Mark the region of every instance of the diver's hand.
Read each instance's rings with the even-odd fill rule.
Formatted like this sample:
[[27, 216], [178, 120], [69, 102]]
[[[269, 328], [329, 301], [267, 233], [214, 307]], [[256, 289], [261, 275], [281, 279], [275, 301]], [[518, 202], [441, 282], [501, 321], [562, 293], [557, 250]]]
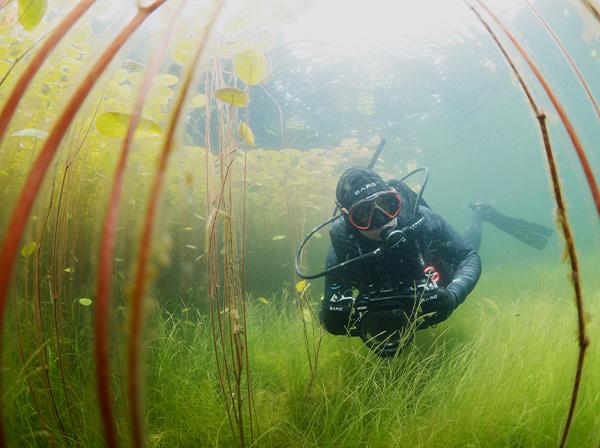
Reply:
[[423, 320], [417, 328], [422, 329], [446, 320], [457, 306], [457, 299], [453, 293], [442, 287], [439, 287], [435, 290], [424, 293], [421, 299], [420, 306], [421, 316], [423, 316]]

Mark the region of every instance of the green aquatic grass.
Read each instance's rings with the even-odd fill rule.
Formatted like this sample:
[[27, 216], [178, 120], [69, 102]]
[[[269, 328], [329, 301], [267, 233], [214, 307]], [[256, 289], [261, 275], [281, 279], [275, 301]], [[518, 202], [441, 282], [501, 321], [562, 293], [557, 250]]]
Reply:
[[[510, 297], [490, 297], [485, 293], [493, 278], [469, 299], [449, 321], [432, 330], [418, 332], [414, 343], [394, 360], [378, 359], [355, 338], [324, 336], [317, 375], [308, 396], [309, 369], [303, 343], [301, 318], [292, 305], [255, 304], [250, 307], [250, 341], [255, 403], [260, 429], [259, 446], [313, 447], [330, 446], [423, 446], [540, 447], [557, 445], [568, 406], [577, 351], [574, 305], [553, 289], [535, 293], [529, 291]], [[177, 316], [158, 310], [148, 326], [144, 389], [149, 447], [192, 446], [232, 446], [233, 442], [218, 382], [208, 320], [202, 311], [185, 311]], [[72, 437], [86, 446], [102, 446], [95, 396], [89, 322], [83, 321], [76, 338], [67, 342], [76, 407]], [[592, 344], [585, 364], [584, 378], [569, 447], [597, 447], [600, 442], [600, 356], [596, 342], [600, 339], [599, 326], [590, 324]], [[12, 364], [7, 372], [8, 424], [10, 446], [47, 446], [47, 440], [32, 407], [23, 372]], [[116, 364], [114, 375], [119, 432], [126, 443], [129, 430], [123, 406], [124, 389]], [[588, 310], [596, 316], [600, 310], [600, 295], [588, 295]], [[62, 414], [65, 426], [71, 428], [64, 408]], [[67, 442], [56, 436], [61, 447]], [[59, 405], [65, 405], [58, 391]], [[8, 351], [14, 356], [14, 345]]]

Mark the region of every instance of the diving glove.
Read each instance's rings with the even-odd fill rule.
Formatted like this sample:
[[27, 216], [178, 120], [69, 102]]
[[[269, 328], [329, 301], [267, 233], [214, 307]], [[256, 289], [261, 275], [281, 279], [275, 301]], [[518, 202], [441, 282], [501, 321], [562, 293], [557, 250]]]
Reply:
[[458, 302], [455, 294], [443, 287], [439, 287], [435, 290], [426, 292], [422, 296], [420, 304], [421, 316], [423, 316], [423, 320], [418, 326], [419, 329], [423, 329], [443, 321], [446, 320], [457, 306]]

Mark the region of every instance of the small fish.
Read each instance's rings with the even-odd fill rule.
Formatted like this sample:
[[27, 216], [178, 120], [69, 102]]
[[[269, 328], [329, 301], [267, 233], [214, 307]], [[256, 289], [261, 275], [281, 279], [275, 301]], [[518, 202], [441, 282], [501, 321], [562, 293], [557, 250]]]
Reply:
[[287, 237], [284, 235], [276, 235], [272, 237], [273, 242], [274, 241], [277, 241], [285, 239]]
[[194, 213], [194, 216], [197, 218], [202, 221], [206, 221], [206, 218], [203, 217], [196, 213]]
[[197, 247], [197, 246], [189, 244], [187, 244], [184, 246], [190, 249], [195, 250], [199, 249]]
[[92, 304], [92, 300], [89, 298], [81, 298], [77, 301], [83, 306], [87, 306], [86, 307], [91, 305]]
[[143, 70], [143, 64], [140, 62], [133, 59], [124, 59], [122, 65], [127, 71], [132, 72], [142, 72]]
[[269, 303], [268, 299], [267, 299], [264, 297], [259, 297], [258, 299], [260, 303], [264, 304], [268, 304]]
[[197, 257], [196, 258], [194, 261], [198, 261], [205, 256], [203, 255], [205, 254], [202, 254]]
[[68, 267], [64, 269], [64, 272], [71, 273], [74, 271], [72, 268]]

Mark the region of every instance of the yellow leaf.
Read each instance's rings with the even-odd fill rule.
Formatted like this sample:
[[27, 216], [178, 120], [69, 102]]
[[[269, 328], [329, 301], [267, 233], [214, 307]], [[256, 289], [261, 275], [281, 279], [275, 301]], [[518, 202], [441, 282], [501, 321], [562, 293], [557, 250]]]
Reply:
[[267, 299], [264, 297], [259, 297], [258, 299], [260, 303], [264, 304], [268, 304], [269, 303], [268, 299]]
[[[96, 128], [102, 135], [113, 138], [119, 138], [124, 137], [127, 131], [131, 117], [131, 114], [112, 112], [105, 112], [96, 120]], [[145, 119], [141, 119], [138, 124], [135, 135], [136, 138], [144, 138], [159, 135], [161, 131], [161, 129], [159, 125], [153, 121]]]
[[239, 127], [238, 131], [241, 139], [246, 143], [253, 146], [255, 145], [255, 138], [252, 130], [246, 123], [242, 122], [241, 121]]
[[201, 108], [205, 106], [207, 102], [206, 96], [203, 94], [198, 94], [192, 99], [191, 106], [194, 108]]
[[295, 285], [297, 293], [301, 293], [305, 291], [309, 284], [307, 281], [308, 280], [301, 280]]
[[247, 49], [238, 53], [234, 58], [234, 66], [237, 77], [245, 83], [249, 85], [255, 85], [261, 83], [267, 75], [268, 69], [268, 65], [267, 60], [264, 54], [254, 49]]
[[23, 246], [21, 250], [21, 254], [23, 257], [27, 257], [34, 253], [37, 247], [37, 243], [35, 241], [31, 241]]
[[159, 94], [163, 97], [166, 98], [170, 98], [174, 97], [175, 93], [174, 90], [169, 87], [165, 86], [160, 86], [159, 90]]
[[170, 86], [174, 85], [178, 83], [179, 79], [177, 76], [170, 74], [161, 74], [155, 77], [154, 81], [155, 83], [161, 86]]
[[273, 242], [274, 241], [277, 241], [285, 239], [287, 237], [284, 235], [276, 235], [272, 237]]
[[18, 0], [19, 17], [19, 21], [25, 30], [32, 30], [40, 23], [45, 13], [47, 6], [47, 0]]
[[240, 89], [236, 88], [223, 88], [215, 91], [215, 97], [219, 100], [226, 103], [233, 105], [233, 106], [244, 107], [249, 103], [249, 98], [247, 93]]

